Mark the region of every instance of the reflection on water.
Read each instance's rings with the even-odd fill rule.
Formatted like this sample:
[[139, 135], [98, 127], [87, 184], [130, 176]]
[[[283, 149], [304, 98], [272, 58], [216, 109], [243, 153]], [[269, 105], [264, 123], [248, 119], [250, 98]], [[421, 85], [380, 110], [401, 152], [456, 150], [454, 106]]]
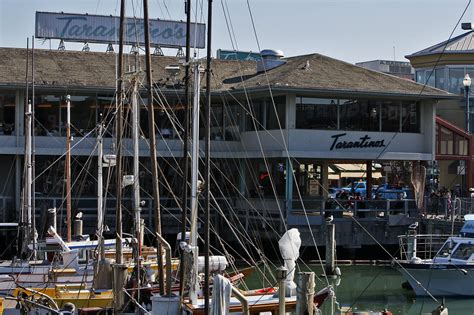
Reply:
[[[335, 287], [337, 301], [335, 305], [331, 305], [330, 300], [326, 301], [322, 310], [322, 314], [332, 315], [334, 310], [343, 310], [335, 313], [342, 314], [349, 309], [353, 311], [381, 311], [385, 309], [390, 311], [394, 314], [407, 314], [411, 315], [430, 314], [439, 304], [429, 298], [424, 298], [416, 297], [412, 291], [404, 289], [401, 286], [404, 281], [400, 274], [394, 269], [388, 266], [341, 266], [342, 278], [337, 280], [329, 280]], [[451, 299], [446, 299], [446, 303], [450, 315], [474, 315], [474, 299]], [[248, 281], [249, 286], [254, 287], [261, 285], [262, 277], [254, 277]], [[321, 266], [311, 266], [318, 277], [321, 273]], [[324, 279], [317, 280], [318, 290], [324, 285]], [[441, 302], [442, 298], [437, 298]]]

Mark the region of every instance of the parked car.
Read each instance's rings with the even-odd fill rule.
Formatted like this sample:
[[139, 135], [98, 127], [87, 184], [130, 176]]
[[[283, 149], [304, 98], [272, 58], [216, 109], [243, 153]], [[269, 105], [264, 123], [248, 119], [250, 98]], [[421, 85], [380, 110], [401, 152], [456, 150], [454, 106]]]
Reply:
[[414, 198], [414, 194], [412, 190], [408, 187], [400, 187], [389, 184], [383, 184], [378, 187], [373, 193], [373, 198], [382, 199], [412, 199]]
[[366, 187], [366, 181], [354, 181], [353, 183], [349, 184], [346, 186], [342, 187], [342, 190], [346, 191], [346, 192], [351, 194], [356, 193], [360, 193], [363, 197], [364, 195], [365, 197], [367, 188]]

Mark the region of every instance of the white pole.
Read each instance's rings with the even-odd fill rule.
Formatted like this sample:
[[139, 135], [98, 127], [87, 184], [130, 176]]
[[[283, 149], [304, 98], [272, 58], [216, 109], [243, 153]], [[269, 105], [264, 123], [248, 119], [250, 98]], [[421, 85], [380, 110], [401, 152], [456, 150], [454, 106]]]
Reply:
[[34, 231], [32, 225], [32, 191], [31, 187], [32, 183], [32, 140], [31, 136], [32, 132], [31, 128], [32, 126], [32, 108], [31, 101], [29, 101], [26, 116], [26, 132], [25, 138], [26, 146], [26, 156], [25, 156], [27, 168], [25, 191], [26, 198], [27, 218], [27, 227], [28, 242], [30, 242], [34, 236]]
[[102, 237], [103, 229], [103, 140], [102, 135], [103, 129], [102, 120], [102, 116], [100, 116], [99, 126], [97, 139], [98, 145], [98, 172], [97, 183], [98, 181], [97, 190], [97, 230], [100, 237]]
[[199, 115], [200, 93], [200, 78], [199, 63], [194, 63], [194, 93], [192, 113], [192, 134], [191, 157], [191, 230], [190, 235], [191, 245], [193, 252], [193, 265], [190, 282], [190, 293], [189, 293], [192, 304], [197, 304], [197, 297], [200, 287], [198, 277], [198, 257], [199, 253], [198, 244], [197, 221], [198, 217], [198, 173], [199, 151]]
[[66, 167], [65, 165], [66, 171], [66, 213], [67, 219], [66, 217], [67, 223], [67, 241], [71, 243], [72, 237], [72, 229], [71, 206], [71, 148], [71, 131], [70, 108], [70, 99], [71, 99], [70, 95], [67, 95], [66, 98], [67, 111], [66, 130]]
[[[133, 149], [133, 169], [134, 179], [133, 184], [134, 198], [133, 203], [134, 201], [135, 227], [136, 235], [138, 242], [141, 242], [141, 235], [140, 221], [141, 223], [140, 212], [141, 208], [140, 203], [140, 197], [139, 174], [139, 133], [138, 122], [139, 116], [137, 96], [138, 94], [137, 82], [138, 81], [134, 80], [132, 99], [132, 127]], [[140, 249], [142, 244], [139, 244]]]

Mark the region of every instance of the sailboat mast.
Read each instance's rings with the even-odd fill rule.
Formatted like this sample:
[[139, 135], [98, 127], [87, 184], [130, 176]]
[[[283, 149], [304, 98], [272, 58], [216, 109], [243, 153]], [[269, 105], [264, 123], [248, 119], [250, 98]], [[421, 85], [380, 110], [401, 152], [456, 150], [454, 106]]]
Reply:
[[32, 234], [33, 256], [36, 261], [36, 224], [35, 211], [36, 207], [35, 196], [35, 65], [34, 36], [32, 36], [32, 61], [31, 65], [32, 79], [32, 83], [31, 116], [31, 151], [32, 149], [31, 157], [32, 179], [31, 183], [32, 209]]
[[97, 189], [97, 230], [101, 236], [102, 232], [103, 222], [103, 162], [103, 141], [102, 134], [103, 130], [102, 119], [102, 115], [100, 115], [100, 118], [97, 135], [98, 159], [98, 167], [97, 172], [98, 170], [97, 181], [98, 182]]
[[[184, 108], [184, 121], [183, 144], [183, 152], [182, 167], [183, 171], [182, 188], [182, 198], [181, 203], [182, 209], [181, 224], [181, 242], [185, 242], [186, 240], [187, 215], [188, 195], [189, 160], [188, 156], [189, 130], [189, 102], [190, 70], [190, 37], [191, 15], [191, 0], [185, 0], [186, 26], [186, 44], [185, 55], [185, 85]], [[181, 255], [180, 266], [180, 297], [183, 298], [184, 286], [184, 275], [185, 271], [184, 260], [184, 251]]]
[[198, 233], [197, 229], [198, 213], [198, 184], [199, 144], [199, 114], [200, 92], [200, 78], [199, 63], [195, 62], [194, 65], [194, 94], [192, 110], [192, 133], [191, 156], [191, 221], [190, 242], [193, 253], [193, 265], [190, 283], [190, 293], [189, 293], [192, 304], [197, 304], [198, 293], [200, 290], [198, 275], [198, 257], [199, 253], [198, 244]]
[[141, 240], [141, 218], [140, 213], [141, 209], [140, 200], [139, 169], [139, 141], [138, 112], [138, 84], [136, 76], [133, 80], [133, 86], [131, 103], [132, 107], [132, 127], [133, 149], [133, 173], [134, 177], [133, 186], [133, 194], [135, 230], [138, 244], [138, 257], [142, 256], [141, 255], [141, 249], [142, 245]]
[[[27, 215], [26, 211], [28, 210], [27, 203], [27, 177], [25, 172], [23, 175], [23, 179], [25, 183], [22, 193], [20, 211], [20, 227], [18, 237], [18, 250], [23, 258], [26, 254], [26, 250], [28, 242], [28, 232], [27, 219]], [[24, 148], [24, 170], [26, 171], [27, 163], [27, 141], [26, 137], [27, 133], [27, 117], [29, 102], [29, 83], [28, 79], [29, 69], [29, 38], [27, 38], [26, 58], [25, 81], [25, 91], [24, 114], [24, 119], [25, 123], [24, 130], [25, 139]]]
[[71, 147], [71, 141], [70, 118], [70, 95], [67, 95], [66, 98], [67, 115], [66, 122], [66, 159], [65, 163], [66, 181], [66, 211], [67, 233], [67, 241], [70, 242], [72, 241], [72, 230], [71, 207], [71, 151], [70, 153]]
[[[155, 232], [157, 235], [157, 255], [159, 278], [160, 293], [164, 295], [164, 274], [162, 256], [162, 246], [160, 238], [162, 233], [161, 226], [160, 200], [158, 176], [157, 160], [156, 145], [155, 124], [153, 102], [153, 90], [152, 79], [151, 64], [150, 41], [149, 21], [148, 4], [148, 0], [143, 0], [144, 20], [145, 52], [148, 99], [149, 136], [152, 178], [155, 219]], [[170, 283], [171, 279], [167, 279], [168, 283]]]
[[116, 219], [115, 223], [116, 233], [116, 264], [122, 264], [123, 260], [122, 245], [122, 183], [122, 142], [123, 116], [123, 45], [125, 13], [125, 0], [121, 0], [120, 20], [119, 43], [118, 70], [117, 105], [116, 128], [116, 207]]
[[25, 146], [26, 178], [24, 192], [25, 196], [26, 204], [27, 230], [26, 228], [27, 242], [31, 241], [32, 233], [32, 203], [31, 205], [32, 197], [31, 186], [32, 178], [31, 152], [32, 154], [31, 145], [31, 102], [29, 99], [25, 115], [26, 124], [25, 127]]
[[101, 113], [99, 117], [99, 122], [97, 138], [98, 156], [98, 164], [97, 187], [97, 230], [100, 240], [100, 255], [101, 261], [105, 259], [104, 245], [103, 234], [103, 139], [102, 135], [103, 131], [102, 117]]
[[210, 121], [211, 99], [211, 49], [212, 21], [212, 0], [208, 0], [208, 22], [207, 45], [206, 72], [206, 96], [205, 119], [205, 175], [204, 179], [205, 185], [205, 213], [204, 236], [204, 247], [205, 264], [204, 289], [205, 309], [205, 313], [209, 314], [209, 298], [210, 294], [209, 287], [209, 278], [210, 274], [209, 265], [209, 245], [210, 239], [209, 235], [210, 207]]
[[114, 306], [115, 312], [119, 313], [123, 309], [124, 300], [122, 270], [121, 269], [123, 262], [122, 239], [122, 160], [122, 139], [123, 117], [123, 57], [125, 10], [125, 0], [121, 0], [120, 15], [119, 38], [119, 48], [117, 76], [118, 79], [117, 84], [116, 107], [117, 112], [116, 115], [116, 218], [115, 222], [116, 244], [115, 263], [113, 287], [114, 297]]

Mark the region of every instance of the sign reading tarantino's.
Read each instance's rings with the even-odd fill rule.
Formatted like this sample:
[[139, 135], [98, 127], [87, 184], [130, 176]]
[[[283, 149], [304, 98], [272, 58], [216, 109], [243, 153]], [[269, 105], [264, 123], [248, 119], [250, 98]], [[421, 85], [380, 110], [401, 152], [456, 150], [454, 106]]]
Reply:
[[387, 146], [384, 139], [374, 140], [367, 134], [361, 137], [356, 140], [351, 139], [349, 140], [343, 139], [348, 133], [342, 133], [330, 136], [334, 139], [330, 148], [331, 151], [335, 149], [343, 149], [362, 148], [360, 149], [369, 148], [379, 148]]
[[[67, 41], [99, 43], [117, 43], [119, 35], [119, 17], [113, 16], [92, 15], [43, 12], [36, 12], [36, 29], [35, 34], [37, 38], [56, 39], [60, 39]], [[178, 21], [162, 20], [150, 20], [150, 40], [152, 46], [171, 47], [184, 47], [186, 38], [186, 23]], [[143, 19], [125, 18], [125, 44], [144, 44], [144, 24]], [[201, 24], [191, 23], [191, 43], [196, 45], [196, 48], [205, 48], [205, 24]]]

